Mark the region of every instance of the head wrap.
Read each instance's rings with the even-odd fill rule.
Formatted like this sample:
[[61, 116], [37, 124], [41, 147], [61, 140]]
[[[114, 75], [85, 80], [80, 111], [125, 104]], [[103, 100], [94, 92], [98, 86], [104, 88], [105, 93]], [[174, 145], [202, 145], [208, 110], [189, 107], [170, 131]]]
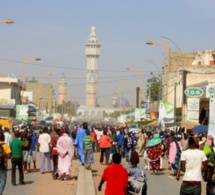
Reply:
[[155, 134], [154, 134], [152, 139], [147, 143], [146, 147], [151, 147], [159, 144], [162, 143], [162, 139], [160, 138], [158, 133], [157, 133]]

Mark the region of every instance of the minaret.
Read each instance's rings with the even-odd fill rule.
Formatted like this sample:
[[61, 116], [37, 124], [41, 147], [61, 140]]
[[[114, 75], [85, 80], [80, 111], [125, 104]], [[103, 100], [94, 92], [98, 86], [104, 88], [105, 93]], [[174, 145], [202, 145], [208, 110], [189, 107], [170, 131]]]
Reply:
[[57, 100], [58, 104], [62, 104], [63, 101], [66, 101], [66, 97], [67, 93], [66, 94], [67, 88], [67, 83], [65, 79], [65, 74], [62, 74], [61, 79], [62, 80], [58, 81], [58, 102]]
[[87, 77], [86, 90], [86, 106], [89, 107], [93, 107], [93, 108], [97, 106], [97, 91], [98, 73], [98, 59], [100, 55], [100, 48], [101, 46], [98, 41], [96, 37], [96, 29], [94, 25], [91, 27], [91, 31], [90, 36], [86, 44], [85, 45], [85, 51], [87, 59], [87, 74], [86, 79]]

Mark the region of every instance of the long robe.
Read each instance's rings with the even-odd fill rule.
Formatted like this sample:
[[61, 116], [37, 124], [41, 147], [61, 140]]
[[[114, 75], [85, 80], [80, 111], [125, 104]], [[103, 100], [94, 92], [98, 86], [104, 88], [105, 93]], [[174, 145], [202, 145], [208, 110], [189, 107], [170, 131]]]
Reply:
[[77, 137], [76, 135], [75, 143], [74, 143], [78, 148], [78, 155], [81, 162], [82, 163], [84, 163], [84, 159], [83, 148], [83, 141], [82, 141], [86, 134], [85, 130], [83, 128], [79, 128], [77, 132]]
[[[68, 134], [64, 133], [63, 133], [62, 137], [61, 135], [57, 142], [57, 149], [59, 154], [58, 159], [58, 174], [61, 175], [65, 174], [68, 175], [70, 174], [72, 165], [72, 161], [74, 154], [74, 147], [72, 139], [70, 138]], [[65, 155], [67, 151], [68, 153], [69, 154]]]

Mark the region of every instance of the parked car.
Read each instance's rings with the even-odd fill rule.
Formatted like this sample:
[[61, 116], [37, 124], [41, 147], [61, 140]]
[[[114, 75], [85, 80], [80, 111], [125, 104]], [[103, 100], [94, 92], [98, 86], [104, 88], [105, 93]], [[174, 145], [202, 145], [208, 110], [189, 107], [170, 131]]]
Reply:
[[131, 128], [130, 127], [129, 132], [137, 134], [137, 133], [141, 131], [141, 129], [139, 128]]

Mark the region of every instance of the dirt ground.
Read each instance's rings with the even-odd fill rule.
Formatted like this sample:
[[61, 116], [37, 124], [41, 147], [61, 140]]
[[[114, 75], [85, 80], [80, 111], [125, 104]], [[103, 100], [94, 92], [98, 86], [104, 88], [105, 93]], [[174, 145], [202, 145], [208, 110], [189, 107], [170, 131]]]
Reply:
[[59, 195], [57, 194], [64, 195], [74, 195], [76, 194], [77, 184], [78, 171], [79, 161], [77, 160], [73, 160], [72, 165], [72, 170], [71, 174], [72, 180], [61, 181], [52, 179], [52, 174], [50, 173], [41, 174], [40, 172], [36, 173], [37, 175], [37, 180], [35, 183], [35, 194], [42, 194]]

